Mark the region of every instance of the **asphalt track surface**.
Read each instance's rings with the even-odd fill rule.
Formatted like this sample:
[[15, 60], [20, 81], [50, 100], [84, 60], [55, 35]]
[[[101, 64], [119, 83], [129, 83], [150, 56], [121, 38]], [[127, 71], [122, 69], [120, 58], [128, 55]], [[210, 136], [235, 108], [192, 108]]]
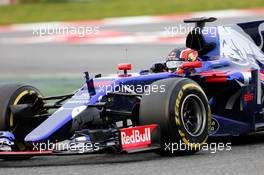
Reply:
[[[109, 175], [134, 174], [157, 175], [164, 174], [177, 174], [191, 175], [195, 174], [208, 175], [251, 174], [262, 175], [264, 171], [264, 135], [251, 136], [234, 138], [225, 138], [224, 142], [232, 142], [232, 151], [219, 151], [213, 154], [208, 151], [203, 151], [191, 156], [167, 157], [161, 157], [153, 153], [127, 154], [90, 155], [59, 157], [37, 157], [24, 161], [0, 161], [0, 174], [6, 175], [13, 174], [19, 175], [62, 174], [99, 174], [97, 175], [105, 174]], [[33, 75], [37, 77], [46, 76], [61, 77], [68, 76], [79, 77], [84, 70], [88, 70], [93, 74], [101, 72], [107, 74], [116, 72], [116, 64], [122, 62], [131, 62], [134, 66], [134, 70], [137, 71], [148, 66], [151, 62], [161, 60], [174, 47], [178, 47], [177, 45], [155, 44], [142, 44], [138, 45], [134, 44], [122, 45], [87, 45], [55, 44], [36, 44], [32, 45], [0, 44], [0, 77], [30, 77]], [[142, 31], [163, 29], [165, 24], [155, 24], [151, 25], [141, 25], [118, 28], [121, 30], [140, 30]], [[28, 35], [28, 33], [1, 33], [0, 37], [12, 37], [16, 35]], [[219, 23], [231, 23], [234, 21], [245, 21], [250, 19], [230, 19], [228, 20], [220, 20]], [[259, 19], [262, 17], [255, 17], [254, 19]], [[223, 140], [216, 140], [220, 142]]]

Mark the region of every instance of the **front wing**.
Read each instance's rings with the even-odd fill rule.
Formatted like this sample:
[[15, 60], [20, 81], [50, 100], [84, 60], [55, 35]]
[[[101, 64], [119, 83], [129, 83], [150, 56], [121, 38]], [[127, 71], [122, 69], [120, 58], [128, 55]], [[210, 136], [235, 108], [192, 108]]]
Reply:
[[[57, 150], [52, 147], [52, 149], [49, 148], [45, 150], [41, 149], [38, 150], [39, 147], [34, 146], [32, 150], [22, 151], [4, 151], [0, 152], [0, 159], [24, 158], [36, 156], [69, 155], [89, 154], [100, 153], [108, 153], [109, 149], [114, 150], [117, 152], [124, 152], [131, 153], [147, 151], [160, 148], [159, 145], [160, 136], [159, 129], [158, 125], [152, 124], [153, 125], [148, 125], [125, 128], [119, 129], [115, 131], [107, 130], [116, 136], [114, 138], [112, 134], [112, 136], [104, 139], [105, 140], [96, 140], [95, 135], [86, 135], [87, 130], [80, 135], [80, 131], [78, 131], [78, 136], [72, 139], [68, 144], [71, 144], [70, 147], [66, 147], [69, 149]], [[93, 145], [97, 144], [97, 149], [94, 149], [94, 147], [88, 147], [93, 149], [88, 150], [83, 148], [87, 144]], [[30, 143], [36, 145], [44, 145], [44, 143]], [[71, 146], [74, 144], [76, 144], [73, 151]], [[90, 138], [85, 140], [84, 138]]]

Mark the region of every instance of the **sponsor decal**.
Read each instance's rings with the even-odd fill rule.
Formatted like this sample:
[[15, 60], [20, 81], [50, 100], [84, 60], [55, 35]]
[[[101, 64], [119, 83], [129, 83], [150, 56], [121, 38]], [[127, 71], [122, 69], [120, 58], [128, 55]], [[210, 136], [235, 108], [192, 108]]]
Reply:
[[81, 94], [77, 94], [72, 97], [73, 99], [80, 100], [85, 100], [90, 99], [90, 95], [86, 89], [85, 92], [81, 91]]
[[216, 119], [212, 118], [211, 125], [211, 132], [210, 133], [211, 135], [216, 133], [219, 129], [220, 125]]
[[246, 95], [245, 93], [243, 98], [245, 102], [249, 102], [254, 100], [254, 94], [250, 92], [247, 92]]
[[261, 50], [253, 41], [249, 39], [241, 33], [237, 31], [233, 28], [229, 26], [219, 26], [218, 29], [220, 37], [220, 55], [224, 57], [230, 58], [232, 62], [233, 63], [240, 66], [244, 66], [259, 67], [259, 62], [263, 64], [264, 64], [264, 58], [263, 54]]
[[77, 116], [87, 108], [87, 106], [81, 106], [74, 108], [72, 111], [72, 118], [75, 118]]
[[135, 143], [139, 143], [143, 142], [150, 143], [151, 139], [150, 132], [150, 128], [145, 128], [143, 133], [142, 134], [140, 130], [132, 130], [132, 134], [131, 135], [127, 135], [126, 132], [121, 132], [122, 144], [123, 145], [133, 143], [131, 144]]
[[72, 104], [79, 105], [77, 104], [81, 105], [86, 104], [88, 103], [90, 99], [90, 95], [87, 90], [86, 88], [86, 90], [82, 90], [76, 93], [71, 99], [66, 102], [66, 104]]
[[121, 141], [123, 150], [127, 150], [139, 148], [144, 148], [151, 144], [151, 134], [156, 127], [157, 129], [157, 125], [148, 125], [144, 126], [140, 126], [131, 128], [125, 128], [120, 130], [121, 132]]

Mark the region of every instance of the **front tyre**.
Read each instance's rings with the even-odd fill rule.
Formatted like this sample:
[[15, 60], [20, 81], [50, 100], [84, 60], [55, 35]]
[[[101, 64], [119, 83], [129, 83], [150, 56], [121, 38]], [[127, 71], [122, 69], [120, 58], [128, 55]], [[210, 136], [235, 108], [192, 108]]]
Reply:
[[[39, 120], [34, 116], [37, 114], [45, 113], [45, 110], [43, 108], [44, 103], [41, 98], [42, 96], [39, 90], [31, 86], [22, 84], [9, 84], [0, 86], [0, 131], [7, 131], [12, 132], [15, 136], [15, 144], [12, 150], [17, 151], [21, 151], [29, 149], [24, 142], [24, 137], [35, 128], [39, 124]], [[31, 110], [31, 112], [26, 114], [26, 116], [15, 116], [11, 111], [11, 106], [20, 105], [23, 104], [34, 105], [34, 109]]]
[[205, 143], [208, 137], [211, 123], [211, 114], [206, 95], [198, 84], [190, 79], [182, 78], [171, 78], [157, 81], [152, 84], [152, 86], [165, 87], [165, 91], [155, 92], [151, 93], [151, 95], [144, 95], [141, 101], [139, 119], [140, 125], [154, 124], [158, 124], [160, 128], [160, 144], [161, 148], [156, 152], [165, 156], [187, 154], [191, 154], [199, 151], [203, 143]]

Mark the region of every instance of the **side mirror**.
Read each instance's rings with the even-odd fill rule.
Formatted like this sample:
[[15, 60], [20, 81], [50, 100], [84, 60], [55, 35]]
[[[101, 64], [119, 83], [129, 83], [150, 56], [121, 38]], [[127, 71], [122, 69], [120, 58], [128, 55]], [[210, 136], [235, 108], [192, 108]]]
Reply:
[[125, 77], [129, 76], [127, 73], [127, 71], [132, 69], [132, 65], [129, 63], [120, 63], [122, 64], [118, 64], [118, 68], [117, 66], [118, 70], [123, 70], [124, 71], [123, 75], [118, 75], [121, 77]]
[[118, 70], [125, 70], [123, 71], [127, 70], [131, 70], [132, 69], [132, 65], [129, 63], [120, 63], [122, 64], [118, 64], [118, 68], [117, 66]]

